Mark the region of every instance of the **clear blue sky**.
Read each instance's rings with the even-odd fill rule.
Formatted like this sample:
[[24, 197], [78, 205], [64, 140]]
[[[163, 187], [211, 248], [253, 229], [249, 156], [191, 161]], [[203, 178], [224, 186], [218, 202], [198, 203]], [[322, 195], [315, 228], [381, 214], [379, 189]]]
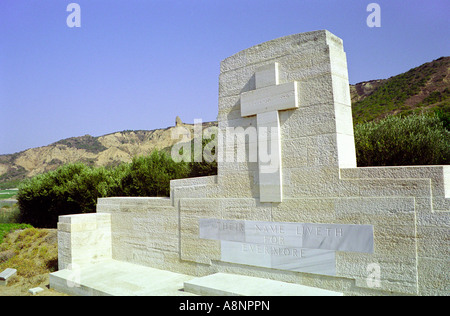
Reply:
[[[218, 80], [220, 61], [244, 49], [269, 40], [291, 34], [326, 29], [343, 39], [348, 61], [350, 82], [355, 83], [372, 79], [387, 78], [443, 56], [448, 56], [450, 51], [450, 1], [444, 0], [213, 0], [0, 0], [0, 154], [12, 153], [35, 147], [47, 145], [60, 139], [88, 134], [96, 136], [123, 130], [153, 129], [173, 126], [177, 115], [185, 122], [192, 123], [195, 118], [211, 121], [216, 120], [218, 99]], [[369, 28], [365, 22], [369, 13], [365, 10], [370, 2], [377, 2], [381, 8], [381, 28]], [[66, 23], [67, 15], [66, 8], [73, 1], [81, 6], [81, 28], [69, 28]]]

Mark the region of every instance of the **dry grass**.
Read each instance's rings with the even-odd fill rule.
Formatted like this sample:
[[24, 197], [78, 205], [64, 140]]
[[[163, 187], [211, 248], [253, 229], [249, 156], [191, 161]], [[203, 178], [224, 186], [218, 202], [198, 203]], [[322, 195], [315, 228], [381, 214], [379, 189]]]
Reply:
[[[0, 287], [0, 295], [28, 295], [28, 289], [39, 286], [45, 289], [48, 287], [48, 278], [49, 273], [56, 271], [58, 261], [57, 257], [58, 253], [57, 248], [57, 231], [54, 229], [44, 229], [29, 228], [21, 230], [17, 230], [8, 234], [0, 245], [0, 272], [7, 268], [12, 268], [17, 269], [17, 276], [9, 282], [7, 287]], [[44, 291], [42, 295], [58, 295], [59, 293], [52, 291]]]
[[[11, 223], [18, 223], [20, 220], [20, 212], [19, 208], [17, 204], [12, 206], [6, 205], [2, 205], [0, 201], [0, 224]], [[0, 244], [1, 242], [1, 236], [0, 238]]]

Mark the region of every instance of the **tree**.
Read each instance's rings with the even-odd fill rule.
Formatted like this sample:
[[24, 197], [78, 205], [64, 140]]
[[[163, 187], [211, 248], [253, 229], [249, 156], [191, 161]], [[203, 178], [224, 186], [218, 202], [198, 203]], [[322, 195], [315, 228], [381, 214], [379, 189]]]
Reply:
[[154, 151], [148, 156], [141, 156], [133, 158], [133, 160], [126, 175], [121, 182], [121, 186], [123, 191], [123, 195], [130, 196], [170, 196], [170, 180], [175, 179], [184, 178], [189, 175], [189, 165], [185, 162], [174, 162], [169, 155], [161, 151]]

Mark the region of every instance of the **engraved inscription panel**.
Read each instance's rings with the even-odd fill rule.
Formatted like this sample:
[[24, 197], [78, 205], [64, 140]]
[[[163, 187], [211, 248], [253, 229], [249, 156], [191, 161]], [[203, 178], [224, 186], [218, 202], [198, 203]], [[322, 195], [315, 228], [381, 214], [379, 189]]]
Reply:
[[302, 223], [247, 221], [211, 219], [200, 219], [200, 238], [217, 240], [221, 240], [221, 261], [271, 268], [329, 275], [335, 275], [335, 251], [341, 251], [373, 253], [373, 225], [367, 225]]

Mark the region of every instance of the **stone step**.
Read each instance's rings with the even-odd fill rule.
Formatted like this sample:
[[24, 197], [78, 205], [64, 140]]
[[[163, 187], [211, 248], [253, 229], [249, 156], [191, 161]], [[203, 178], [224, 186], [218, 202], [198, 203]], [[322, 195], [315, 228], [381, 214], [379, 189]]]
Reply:
[[72, 295], [81, 296], [174, 296], [195, 295], [183, 291], [183, 282], [190, 280], [193, 276], [186, 275], [115, 260], [105, 260], [105, 261], [80, 267], [72, 270], [64, 269], [50, 274], [50, 287], [57, 291]]
[[342, 296], [342, 293], [295, 284], [248, 276], [222, 273], [218, 273], [198, 278], [191, 276], [115, 260], [105, 260], [105, 261], [70, 270], [65, 269], [50, 274], [50, 287], [58, 291], [72, 295], [89, 296], [172, 296], [191, 296], [195, 295], [214, 296]]
[[198, 295], [211, 296], [342, 296], [343, 293], [306, 286], [261, 278], [240, 275], [221, 273], [214, 274], [189, 280], [184, 282], [184, 291]]

